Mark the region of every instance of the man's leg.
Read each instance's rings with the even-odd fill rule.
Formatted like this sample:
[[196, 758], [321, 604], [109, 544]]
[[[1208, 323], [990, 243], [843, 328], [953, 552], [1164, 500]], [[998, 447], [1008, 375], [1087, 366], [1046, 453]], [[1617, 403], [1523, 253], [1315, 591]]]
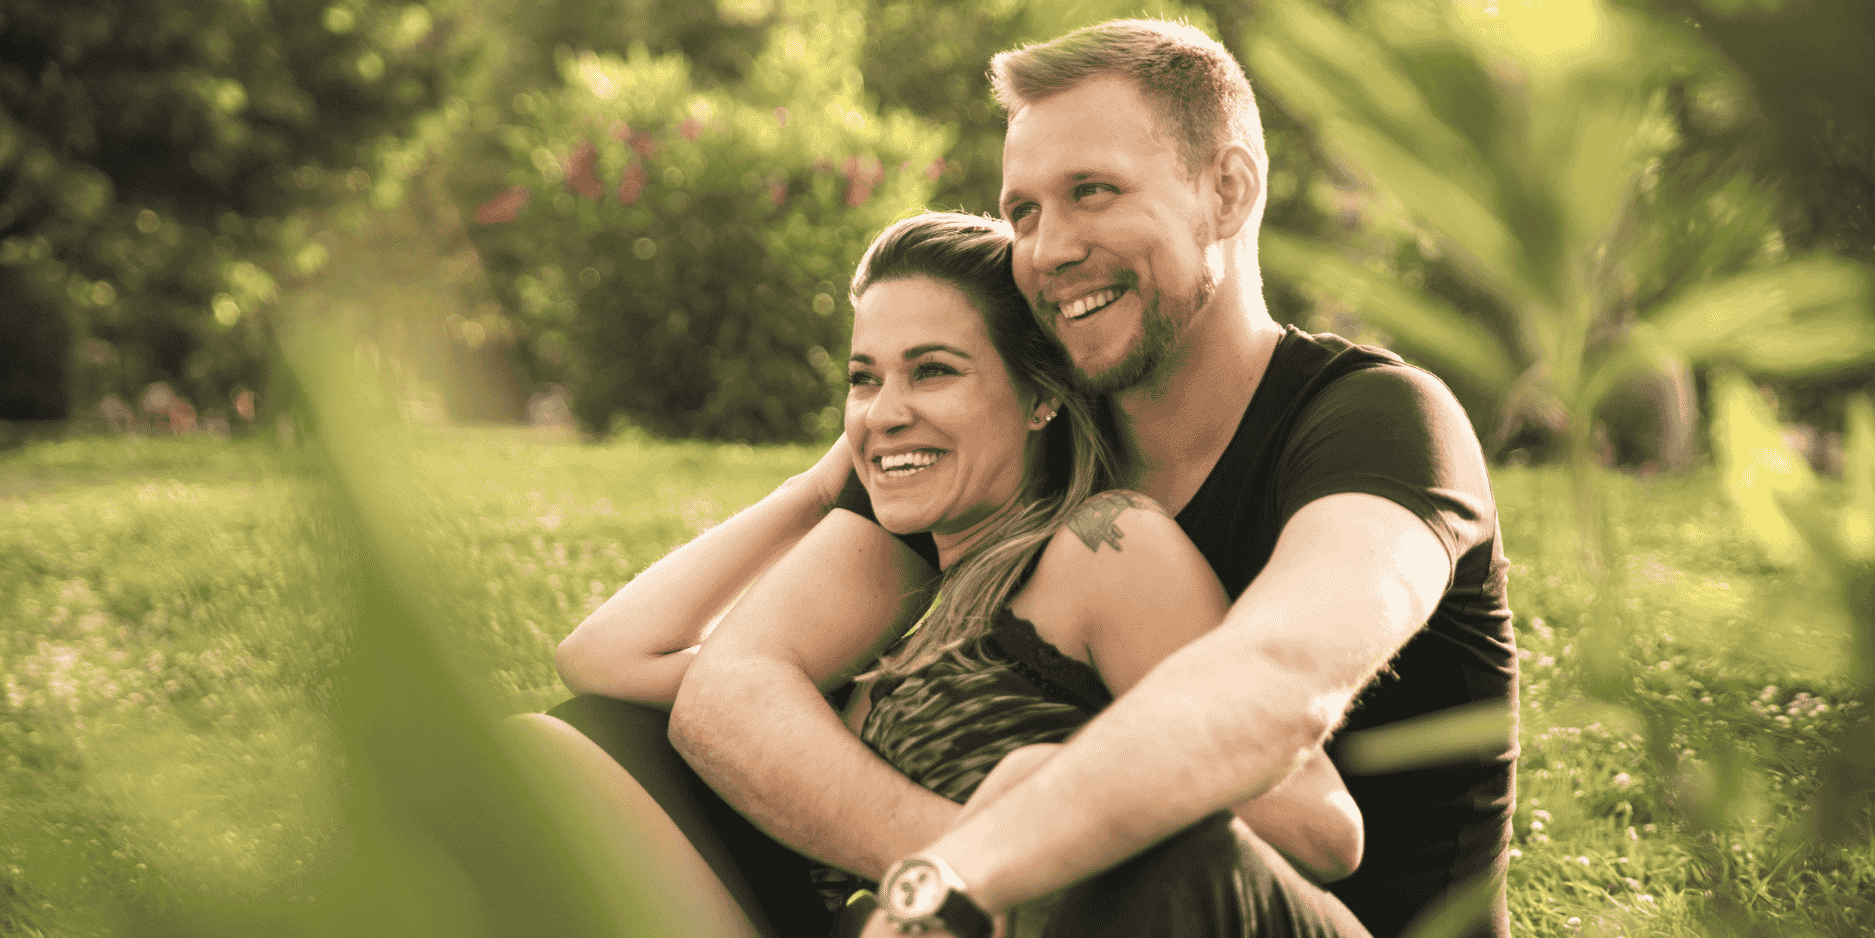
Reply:
[[1134, 858], [1069, 889], [1049, 919], [1045, 935], [1082, 938], [1152, 934], [1193, 938], [1197, 936], [1255, 936], [1267, 938], [1369, 938], [1369, 933], [1336, 897], [1302, 877], [1282, 856], [1227, 812], [1217, 813]]
[[692, 771], [668, 742], [668, 714], [653, 708], [593, 695], [579, 695], [548, 712], [575, 727], [620, 764], [656, 801], [723, 882], [752, 921], [769, 923], [780, 938], [826, 938], [834, 920], [822, 903], [808, 873], [815, 864], [771, 839], [724, 802]]

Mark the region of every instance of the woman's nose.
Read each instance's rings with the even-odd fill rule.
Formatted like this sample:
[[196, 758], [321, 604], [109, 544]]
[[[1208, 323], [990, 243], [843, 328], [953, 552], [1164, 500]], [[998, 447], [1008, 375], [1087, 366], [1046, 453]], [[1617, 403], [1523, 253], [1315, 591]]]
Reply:
[[871, 402], [867, 416], [867, 427], [874, 432], [891, 434], [910, 426], [915, 418], [907, 390], [899, 380], [889, 378], [881, 386]]

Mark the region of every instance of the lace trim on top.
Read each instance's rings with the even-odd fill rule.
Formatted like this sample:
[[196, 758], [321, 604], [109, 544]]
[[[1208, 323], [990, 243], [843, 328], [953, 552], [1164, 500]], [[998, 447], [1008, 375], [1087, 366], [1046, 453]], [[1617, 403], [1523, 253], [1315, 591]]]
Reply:
[[1031, 622], [1017, 615], [1005, 605], [996, 614], [985, 642], [1010, 662], [1015, 670], [1052, 700], [1082, 709], [1091, 715], [1101, 712], [1114, 698], [1093, 668], [1080, 660], [1070, 657], [1041, 637]]

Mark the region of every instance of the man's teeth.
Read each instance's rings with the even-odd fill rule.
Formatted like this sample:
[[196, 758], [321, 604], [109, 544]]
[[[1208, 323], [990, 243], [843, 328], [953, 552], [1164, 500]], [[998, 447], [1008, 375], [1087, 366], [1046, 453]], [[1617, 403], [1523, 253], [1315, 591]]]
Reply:
[[1071, 319], [1077, 319], [1118, 299], [1115, 290], [1108, 289], [1089, 294], [1062, 307], [1064, 314]]
[[943, 453], [932, 451], [918, 451], [880, 457], [879, 466], [889, 475], [908, 475], [934, 464]]

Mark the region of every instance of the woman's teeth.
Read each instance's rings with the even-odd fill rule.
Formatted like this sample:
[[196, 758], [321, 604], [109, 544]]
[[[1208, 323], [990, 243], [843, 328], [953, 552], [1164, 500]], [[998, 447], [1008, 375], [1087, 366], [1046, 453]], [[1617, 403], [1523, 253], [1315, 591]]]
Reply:
[[1117, 299], [1118, 294], [1113, 289], [1109, 289], [1090, 294], [1072, 302], [1063, 307], [1064, 314], [1070, 319], [1078, 319], [1111, 303]]
[[879, 465], [888, 477], [897, 478], [907, 476], [928, 467], [936, 462], [944, 454], [936, 451], [917, 451], [913, 452], [884, 456], [879, 459]]

